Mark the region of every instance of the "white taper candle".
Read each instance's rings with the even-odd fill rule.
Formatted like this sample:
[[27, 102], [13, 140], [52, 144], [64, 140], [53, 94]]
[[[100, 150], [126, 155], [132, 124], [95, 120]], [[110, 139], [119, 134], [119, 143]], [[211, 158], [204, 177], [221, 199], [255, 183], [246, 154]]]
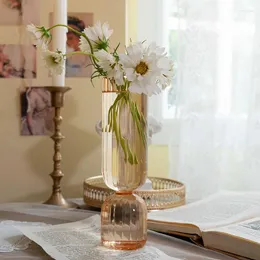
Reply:
[[[53, 49], [54, 51], [59, 50], [63, 53], [67, 52], [66, 51], [66, 45], [67, 37], [66, 32], [67, 34], [67, 28], [65, 27], [57, 27], [52, 30], [52, 43]], [[54, 4], [53, 22], [54, 26], [56, 24], [63, 24], [67, 25], [67, 0], [53, 0]], [[53, 75], [52, 80], [52, 85], [55, 86], [65, 86], [65, 68], [64, 71], [61, 75]]]

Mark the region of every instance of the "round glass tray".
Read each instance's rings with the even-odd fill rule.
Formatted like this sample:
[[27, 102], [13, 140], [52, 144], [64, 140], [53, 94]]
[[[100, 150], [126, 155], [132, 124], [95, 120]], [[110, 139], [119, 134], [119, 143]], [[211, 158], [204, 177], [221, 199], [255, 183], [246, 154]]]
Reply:
[[[148, 210], [157, 210], [171, 208], [186, 204], [185, 203], [185, 188], [184, 184], [174, 180], [170, 179], [154, 177], [149, 177], [149, 179], [152, 183], [152, 190], [137, 190], [133, 192], [143, 198], [146, 203]], [[103, 180], [102, 176], [97, 176], [89, 178], [84, 181], [84, 192], [83, 196], [84, 202], [88, 205], [93, 207], [100, 208], [102, 204], [107, 197], [111, 195], [115, 192], [106, 186]]]

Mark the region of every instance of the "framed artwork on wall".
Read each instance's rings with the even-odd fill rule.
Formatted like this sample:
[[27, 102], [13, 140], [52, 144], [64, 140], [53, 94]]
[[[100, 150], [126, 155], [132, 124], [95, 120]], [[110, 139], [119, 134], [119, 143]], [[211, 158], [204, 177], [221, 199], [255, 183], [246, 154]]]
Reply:
[[35, 24], [40, 24], [40, 0], [0, 0], [0, 25], [16, 25], [32, 23]]
[[36, 78], [36, 50], [35, 46], [31, 45], [22, 45], [4, 44], [0, 44], [0, 78]]
[[54, 115], [54, 110], [51, 106], [51, 95], [49, 91], [44, 87], [29, 87], [20, 91], [20, 106], [21, 116], [20, 120], [21, 126], [21, 135], [26, 136], [31, 136], [50, 135], [53, 133], [54, 127], [53, 119]]

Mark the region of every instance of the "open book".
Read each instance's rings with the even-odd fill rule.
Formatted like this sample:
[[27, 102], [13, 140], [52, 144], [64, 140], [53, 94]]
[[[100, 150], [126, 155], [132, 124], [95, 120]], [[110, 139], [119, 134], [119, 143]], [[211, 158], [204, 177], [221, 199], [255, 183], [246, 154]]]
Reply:
[[101, 219], [99, 215], [95, 215], [83, 220], [75, 222], [50, 226], [49, 225], [37, 227], [22, 225], [18, 223], [15, 227], [22, 233], [30, 239], [42, 247], [53, 259], [60, 260], [138, 260], [181, 260], [167, 255], [159, 249], [148, 245], [141, 249], [136, 251], [112, 250], [101, 246], [100, 239]]
[[200, 243], [205, 247], [234, 255], [256, 260], [260, 260], [260, 192], [222, 192], [206, 199], [177, 208], [152, 212], [148, 214], [148, 227], [153, 230], [175, 235], [189, 237], [196, 243]]

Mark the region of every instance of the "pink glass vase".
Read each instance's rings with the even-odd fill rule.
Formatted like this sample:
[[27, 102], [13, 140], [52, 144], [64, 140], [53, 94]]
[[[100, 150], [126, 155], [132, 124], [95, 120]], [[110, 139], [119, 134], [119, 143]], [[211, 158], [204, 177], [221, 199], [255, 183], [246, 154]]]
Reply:
[[[114, 133], [106, 127], [108, 124], [108, 117], [109, 109], [117, 97], [119, 93], [107, 79], [103, 79], [102, 106], [102, 125], [103, 129], [102, 136], [102, 174], [105, 182], [108, 187], [116, 191], [114, 195], [108, 197], [102, 205], [101, 214], [101, 234], [102, 244], [109, 248], [123, 250], [132, 250], [140, 248], [145, 245], [147, 238], [147, 210], [146, 205], [142, 198], [134, 194], [133, 191], [145, 183], [147, 172], [147, 148], [142, 141], [138, 131], [135, 126], [128, 107], [124, 106], [120, 107], [117, 118], [117, 122], [120, 126], [122, 136], [126, 138], [129, 142], [130, 147], [135, 153], [138, 163], [132, 164], [125, 160], [124, 152], [120, 145], [117, 141]], [[130, 94], [139, 109], [146, 119], [147, 113], [147, 100], [146, 95]], [[146, 124], [143, 129], [146, 134]]]

